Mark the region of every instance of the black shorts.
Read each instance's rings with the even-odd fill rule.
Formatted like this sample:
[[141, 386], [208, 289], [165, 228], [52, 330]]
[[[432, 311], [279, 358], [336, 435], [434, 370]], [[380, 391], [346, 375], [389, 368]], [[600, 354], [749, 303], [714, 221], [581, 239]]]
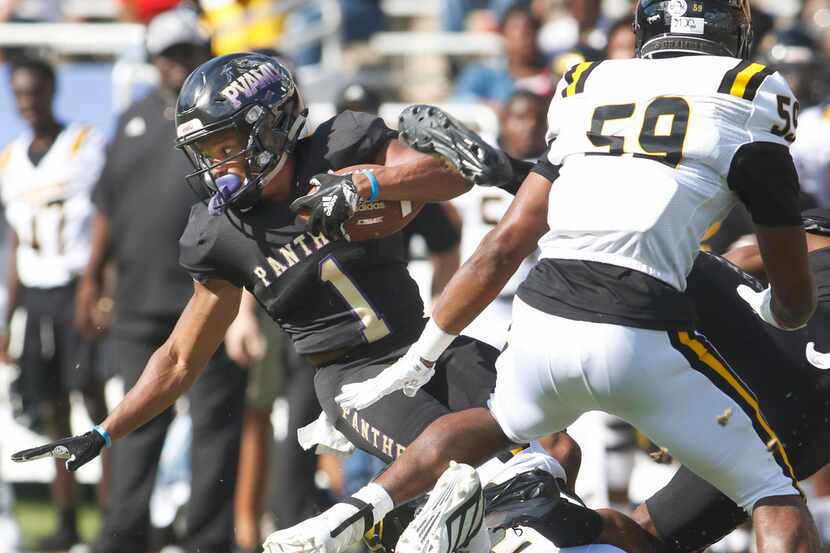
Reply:
[[95, 344], [82, 339], [74, 324], [75, 284], [46, 289], [22, 288], [21, 306], [26, 310], [26, 319], [22, 346], [17, 361], [21, 371], [21, 378], [24, 382], [22, 393], [32, 396], [26, 399], [34, 401], [45, 400], [49, 401], [63, 398], [69, 390], [86, 388], [96, 380], [95, 369]]
[[495, 363], [500, 351], [484, 343], [462, 336], [455, 339], [438, 360], [434, 377], [411, 398], [398, 391], [387, 396], [360, 412], [339, 408], [334, 399], [344, 384], [360, 382], [375, 376], [406, 353], [410, 345], [398, 348], [381, 357], [354, 362], [344, 365], [335, 363], [318, 369], [315, 378], [315, 389], [322, 408], [330, 419], [336, 421], [335, 426], [356, 446], [388, 462], [392, 461], [432, 422], [443, 415], [468, 408], [485, 406], [495, 385], [496, 380]]
[[[752, 280], [722, 259], [708, 254], [700, 254], [688, 279], [687, 292], [692, 298], [700, 319], [700, 329], [728, 362], [739, 382], [750, 391], [763, 416], [783, 447], [774, 449], [779, 464], [793, 471], [798, 480], [806, 479], [830, 461], [830, 373], [813, 367], [807, 360], [805, 352], [806, 344], [814, 340], [819, 351], [830, 352], [830, 305], [822, 303], [807, 328], [796, 332], [783, 332], [763, 323], [735, 292], [739, 284], [753, 284]], [[681, 468], [672, 480], [646, 502], [659, 537], [680, 553], [697, 551], [717, 541], [747, 519], [747, 514], [718, 490], [685, 468]], [[746, 401], [735, 396], [729, 388], [711, 376], [714, 383], [744, 406]]]

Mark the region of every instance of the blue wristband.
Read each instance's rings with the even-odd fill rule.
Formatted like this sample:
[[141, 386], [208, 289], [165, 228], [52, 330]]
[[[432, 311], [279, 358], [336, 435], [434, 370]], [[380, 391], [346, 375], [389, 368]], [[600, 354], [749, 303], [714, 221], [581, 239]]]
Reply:
[[93, 430], [97, 432], [104, 440], [107, 448], [111, 447], [112, 443], [111, 437], [107, 431], [102, 427], [98, 425], [93, 427]]
[[378, 192], [379, 186], [378, 180], [374, 174], [373, 170], [366, 170], [362, 173], [369, 179], [371, 186], [371, 194], [368, 201], [373, 201], [377, 199]]

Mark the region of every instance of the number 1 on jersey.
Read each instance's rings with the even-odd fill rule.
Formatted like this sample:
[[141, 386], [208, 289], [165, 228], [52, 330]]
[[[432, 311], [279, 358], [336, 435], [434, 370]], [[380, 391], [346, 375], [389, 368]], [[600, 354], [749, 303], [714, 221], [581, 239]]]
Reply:
[[353, 312], [361, 322], [363, 326], [362, 333], [368, 344], [374, 342], [390, 334], [389, 328], [376, 311], [372, 308], [367, 299], [354, 283], [341, 269], [333, 257], [329, 256], [322, 260], [320, 264], [320, 277], [323, 282], [327, 282], [332, 285], [351, 308]]

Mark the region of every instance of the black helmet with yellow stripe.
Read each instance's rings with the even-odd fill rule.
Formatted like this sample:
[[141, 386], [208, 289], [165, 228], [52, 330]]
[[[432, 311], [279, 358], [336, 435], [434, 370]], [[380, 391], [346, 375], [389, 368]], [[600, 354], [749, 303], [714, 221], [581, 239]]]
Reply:
[[637, 57], [646, 58], [670, 57], [684, 55], [714, 55], [748, 59], [752, 44], [752, 30], [749, 0], [640, 0], [637, 5], [634, 25]]

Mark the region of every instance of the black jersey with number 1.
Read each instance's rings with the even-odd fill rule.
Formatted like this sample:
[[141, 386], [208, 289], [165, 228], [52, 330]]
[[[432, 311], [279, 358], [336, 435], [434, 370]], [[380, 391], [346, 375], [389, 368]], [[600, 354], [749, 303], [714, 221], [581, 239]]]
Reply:
[[[261, 202], [246, 212], [230, 210], [223, 216], [210, 216], [204, 203], [193, 205], [187, 227], [180, 241], [180, 263], [198, 281], [220, 279], [248, 289], [267, 312], [291, 337], [299, 354], [309, 354], [348, 349], [370, 344], [382, 351], [412, 340], [422, 329], [423, 305], [416, 284], [408, 274], [400, 232], [386, 239], [361, 242], [329, 241], [324, 236], [309, 234], [303, 220], [296, 218], [287, 207], [290, 202]], [[380, 149], [397, 136], [379, 117], [347, 111], [321, 124], [312, 135], [299, 141], [293, 155], [295, 179], [294, 198], [307, 192], [309, 180], [313, 175], [358, 164], [373, 163]]]

